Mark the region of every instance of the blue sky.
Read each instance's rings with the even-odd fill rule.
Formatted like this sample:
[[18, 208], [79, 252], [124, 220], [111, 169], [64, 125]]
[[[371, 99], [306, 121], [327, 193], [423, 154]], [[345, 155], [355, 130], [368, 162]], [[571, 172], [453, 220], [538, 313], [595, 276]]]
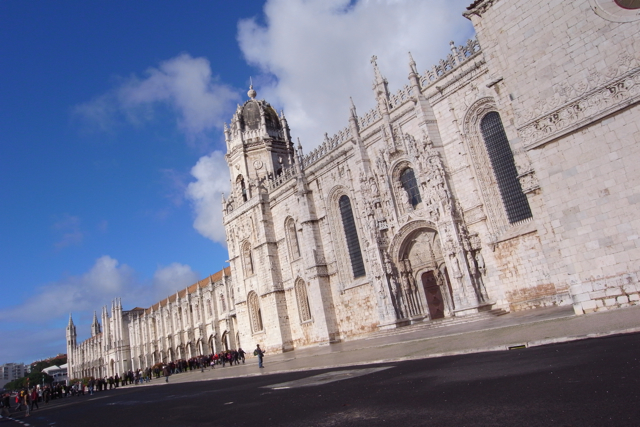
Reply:
[[65, 352], [64, 328], [72, 311], [80, 339], [87, 338], [92, 314], [120, 296], [125, 308], [145, 307], [228, 265], [220, 211], [221, 192], [228, 192], [228, 172], [224, 157], [223, 121], [229, 121], [238, 103], [245, 102], [250, 76], [259, 95], [286, 113], [294, 137], [300, 137], [306, 153], [322, 142], [325, 131], [331, 135], [348, 124], [349, 95], [362, 115], [375, 105], [371, 87], [373, 76], [369, 59], [374, 54], [393, 92], [407, 83], [409, 50], [423, 72], [449, 53], [449, 40], [461, 44], [474, 34], [469, 22], [461, 16], [469, 1], [423, 0], [346, 1], [342, 0], [197, 1], [79, 1], [33, 2], [6, 0], [0, 2], [0, 311], [0, 363], [27, 362]]

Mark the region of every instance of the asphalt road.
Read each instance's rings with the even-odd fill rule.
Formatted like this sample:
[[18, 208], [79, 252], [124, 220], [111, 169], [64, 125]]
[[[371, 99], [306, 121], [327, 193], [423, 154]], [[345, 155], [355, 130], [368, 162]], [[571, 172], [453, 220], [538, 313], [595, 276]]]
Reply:
[[[332, 370], [322, 370], [269, 375], [262, 374], [252, 377], [174, 384], [154, 380], [150, 386], [134, 387], [64, 400], [36, 411], [28, 418], [17, 415], [17, 419], [32, 426], [103, 426], [114, 427], [159, 425], [168, 426], [457, 426], [640, 426], [640, 334], [629, 334], [525, 349], [427, 359]], [[0, 426], [20, 425], [15, 421], [2, 419]]]

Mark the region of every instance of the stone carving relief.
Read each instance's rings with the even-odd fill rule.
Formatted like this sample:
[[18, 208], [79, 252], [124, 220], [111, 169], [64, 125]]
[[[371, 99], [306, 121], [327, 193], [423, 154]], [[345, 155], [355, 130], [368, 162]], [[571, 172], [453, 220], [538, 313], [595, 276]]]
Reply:
[[254, 230], [253, 218], [250, 216], [244, 216], [238, 219], [237, 227], [235, 228], [237, 241], [247, 240], [254, 240], [255, 235]]
[[380, 182], [384, 183], [384, 180], [380, 180], [376, 175], [368, 175], [362, 171], [360, 175], [360, 186], [362, 194], [361, 211], [362, 218], [365, 220], [364, 225], [368, 230], [371, 241], [377, 241], [379, 237], [379, 231], [389, 229], [389, 220], [392, 220], [391, 214], [386, 207], [388, 204], [388, 192], [380, 191]]
[[223, 212], [228, 215], [232, 213], [235, 207], [234, 198], [233, 194], [232, 194], [227, 198], [226, 199], [223, 193], [222, 195], [222, 200]]
[[406, 317], [407, 310], [406, 312], [404, 297], [402, 293], [402, 289], [398, 279], [397, 271], [387, 251], [383, 251], [384, 267], [384, 271], [389, 285], [392, 302], [396, 315], [396, 319], [402, 319]]
[[613, 65], [601, 73], [594, 68], [590, 69], [583, 80], [572, 84], [566, 81], [554, 87], [554, 96], [539, 100], [534, 106], [525, 112], [517, 111], [516, 116], [519, 123], [524, 123], [518, 127], [518, 132], [523, 141], [524, 147], [533, 147], [537, 144], [558, 136], [565, 131], [629, 103], [640, 96], [640, 59], [624, 52]]
[[414, 278], [410, 260], [405, 259], [400, 261], [399, 267], [400, 273], [400, 279], [402, 286], [403, 299], [405, 303], [404, 311], [411, 317], [420, 315], [423, 311], [419, 299], [417, 287]]

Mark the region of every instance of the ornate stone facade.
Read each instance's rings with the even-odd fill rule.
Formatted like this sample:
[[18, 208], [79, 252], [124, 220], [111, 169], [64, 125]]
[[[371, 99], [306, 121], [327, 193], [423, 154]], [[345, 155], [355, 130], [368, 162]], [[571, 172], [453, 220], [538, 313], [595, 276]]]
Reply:
[[636, 271], [640, 270], [639, 221], [632, 204], [640, 200], [639, 175], [633, 165], [639, 159], [638, 66], [638, 24], [633, 20], [615, 23], [602, 17], [591, 5], [553, 0], [542, 5], [521, 0], [476, 0], [465, 13], [477, 29], [477, 38], [457, 47], [452, 43], [450, 56], [420, 75], [412, 56], [408, 56], [408, 82], [395, 95], [389, 92], [388, 83], [373, 56], [375, 108], [359, 116], [352, 102], [348, 126], [307, 154], [294, 145], [284, 114], [278, 114], [251, 89], [248, 101], [239, 107], [225, 131], [233, 192], [224, 202], [224, 214], [241, 342], [260, 343], [273, 351], [350, 339], [371, 331], [443, 318], [472, 315], [495, 308], [514, 310], [573, 303], [577, 313], [638, 302]]
[[186, 288], [146, 309], [140, 308], [124, 311], [120, 300], [113, 301], [110, 312], [106, 306], [102, 309], [100, 324], [96, 315], [91, 326], [91, 338], [77, 345], [77, 332], [71, 316], [67, 328], [68, 378], [115, 376], [128, 371], [150, 367], [157, 363], [189, 358], [239, 347], [235, 314], [235, 302], [230, 276], [230, 268], [221, 271]]
[[[219, 348], [218, 336], [226, 330], [235, 344], [251, 348], [258, 342], [269, 351], [285, 351], [298, 347], [352, 339], [375, 330], [396, 328], [413, 323], [473, 315], [493, 309], [516, 310], [572, 303], [577, 314], [639, 303], [640, 223], [637, 206], [640, 202], [640, 98], [638, 77], [640, 70], [639, 10], [622, 10], [614, 0], [580, 2], [512, 0], [476, 0], [465, 13], [474, 25], [478, 37], [462, 46], [451, 45], [451, 55], [420, 75], [411, 55], [407, 60], [408, 83], [393, 95], [373, 56], [375, 108], [360, 116], [352, 102], [348, 125], [307, 154], [294, 145], [286, 118], [251, 90], [224, 130], [233, 192], [222, 201], [231, 273], [148, 309], [123, 313], [118, 303], [103, 324], [119, 324], [120, 336], [97, 333], [69, 358], [82, 373], [91, 372], [86, 353], [122, 363], [122, 370]], [[214, 313], [201, 310], [223, 292], [225, 308]]]

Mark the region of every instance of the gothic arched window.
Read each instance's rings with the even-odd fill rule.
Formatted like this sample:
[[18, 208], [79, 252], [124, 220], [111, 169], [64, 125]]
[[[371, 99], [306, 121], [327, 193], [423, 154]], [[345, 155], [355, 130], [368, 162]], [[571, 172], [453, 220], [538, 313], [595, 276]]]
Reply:
[[236, 180], [236, 189], [239, 201], [240, 199], [245, 202], [246, 202], [248, 198], [244, 179], [242, 175], [239, 175]]
[[302, 279], [295, 282], [295, 291], [297, 302], [300, 319], [301, 322], [311, 321], [311, 315], [309, 302], [305, 283]]
[[225, 299], [223, 294], [220, 294], [220, 298], [221, 310], [222, 312], [226, 312], [226, 304]]
[[400, 179], [402, 186], [406, 192], [408, 196], [408, 201], [414, 208], [421, 202], [421, 198], [418, 187], [414, 172], [412, 168], [407, 168], [401, 173]]
[[243, 245], [242, 250], [243, 263], [245, 272], [245, 276], [250, 276], [254, 274], [254, 267], [252, 254], [251, 247], [249, 242], [245, 242]]
[[285, 228], [287, 236], [287, 241], [288, 239], [292, 259], [296, 259], [300, 257], [300, 249], [297, 234], [295, 222], [292, 218], [288, 218], [285, 224]]
[[511, 224], [530, 218], [532, 215], [526, 195], [522, 192], [522, 188], [517, 177], [518, 175], [513, 156], [500, 116], [497, 112], [491, 111], [483, 117], [480, 123], [480, 130], [486, 146], [487, 151], [508, 219]]
[[247, 301], [249, 312], [251, 327], [253, 333], [261, 332], [263, 329], [263, 324], [260, 307], [258, 295], [252, 291], [248, 296]]
[[349, 197], [342, 195], [339, 200], [339, 204], [344, 232], [352, 268], [354, 279], [365, 275], [365, 270], [360, 246], [355, 222]]

